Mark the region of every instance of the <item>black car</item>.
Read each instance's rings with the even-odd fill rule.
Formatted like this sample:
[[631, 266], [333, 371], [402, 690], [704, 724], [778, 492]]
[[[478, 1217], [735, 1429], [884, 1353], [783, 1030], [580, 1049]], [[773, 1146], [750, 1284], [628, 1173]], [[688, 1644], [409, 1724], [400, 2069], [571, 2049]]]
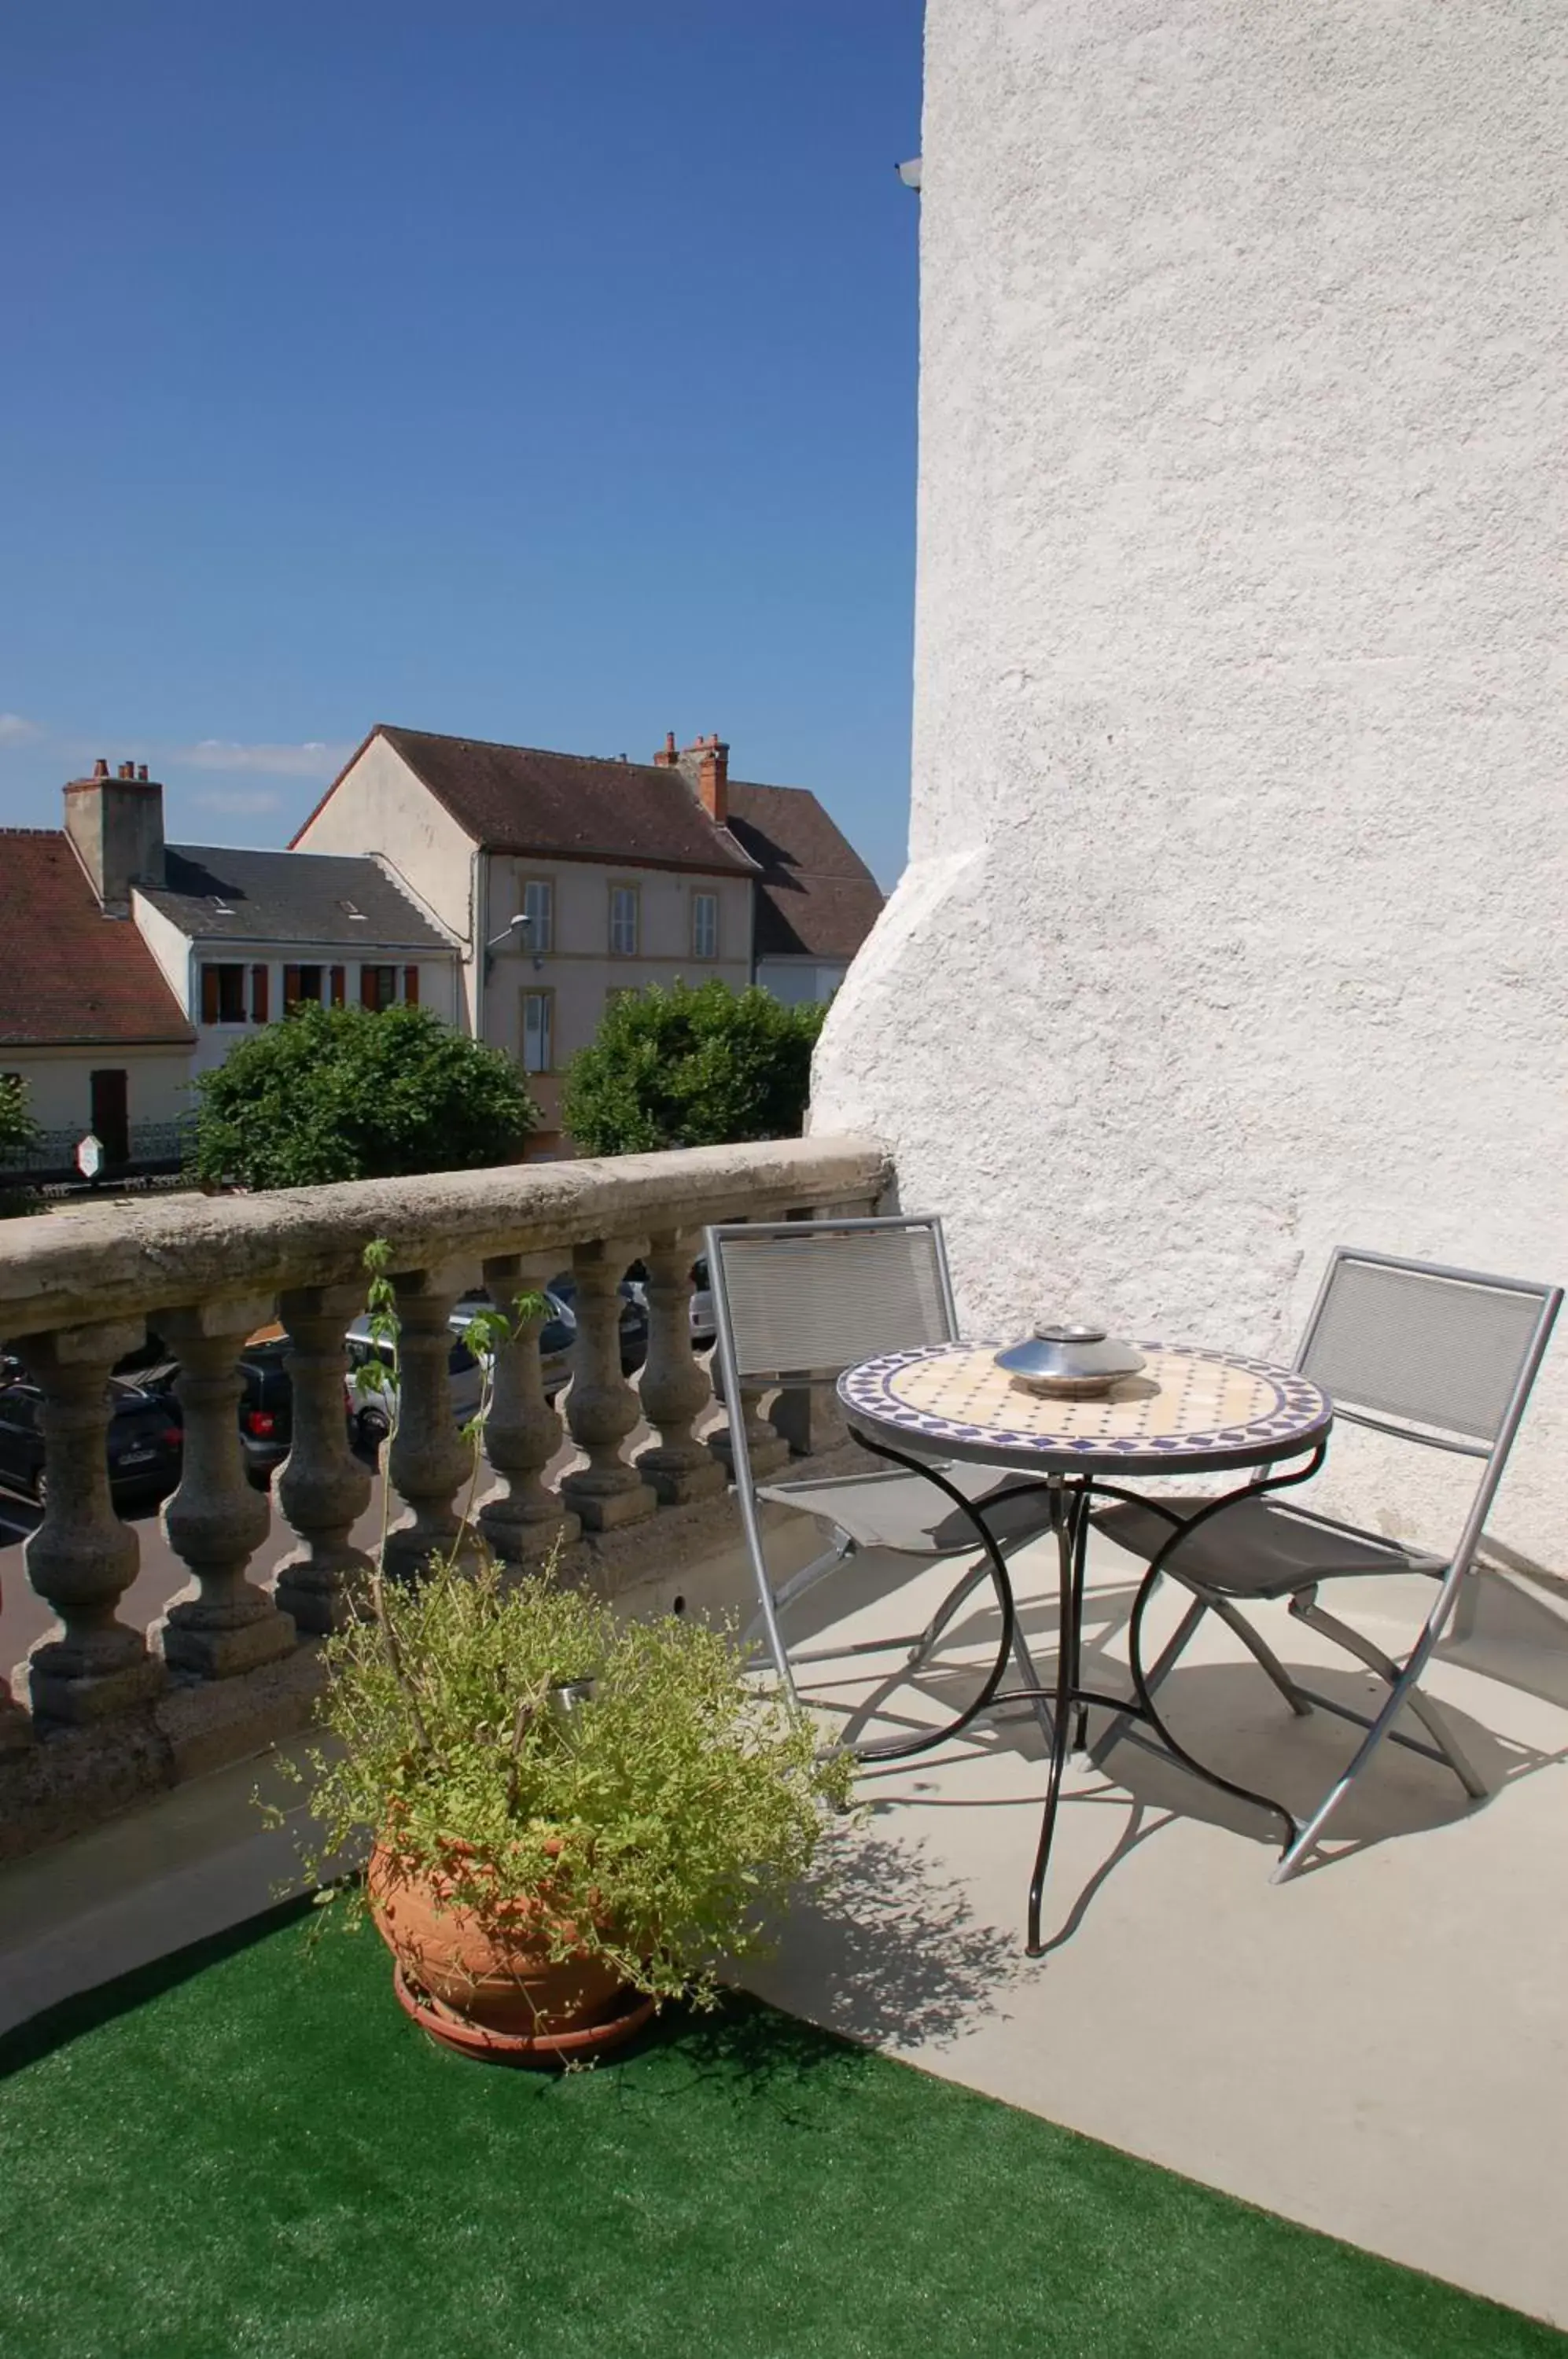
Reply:
[[[238, 1359], [242, 1390], [237, 1414], [246, 1474], [255, 1487], [265, 1489], [291, 1448], [291, 1383], [284, 1364], [289, 1341], [280, 1330], [261, 1332], [245, 1342]], [[147, 1351], [115, 1364], [115, 1377], [130, 1375], [142, 1389], [165, 1402], [171, 1422], [183, 1423], [176, 1389], [180, 1364], [160, 1346], [158, 1354]]]
[[[648, 1313], [632, 1280], [623, 1277], [618, 1288], [621, 1299], [620, 1332], [622, 1373], [629, 1375], [640, 1368], [647, 1355], [648, 1338]], [[550, 1280], [549, 1292], [569, 1307], [575, 1320], [577, 1290], [574, 1276], [570, 1271]]]
[[284, 1361], [290, 1346], [287, 1336], [267, 1336], [249, 1340], [240, 1355], [239, 1367], [242, 1383], [239, 1422], [247, 1475], [256, 1487], [266, 1488], [272, 1473], [290, 1452], [292, 1434], [292, 1387]]
[[[113, 1409], [108, 1436], [109, 1481], [114, 1492], [169, 1492], [180, 1480], [183, 1433], [168, 1400], [121, 1377], [110, 1378]], [[40, 1393], [35, 1385], [21, 1382], [0, 1390], [0, 1481], [42, 1502], [46, 1494]]]

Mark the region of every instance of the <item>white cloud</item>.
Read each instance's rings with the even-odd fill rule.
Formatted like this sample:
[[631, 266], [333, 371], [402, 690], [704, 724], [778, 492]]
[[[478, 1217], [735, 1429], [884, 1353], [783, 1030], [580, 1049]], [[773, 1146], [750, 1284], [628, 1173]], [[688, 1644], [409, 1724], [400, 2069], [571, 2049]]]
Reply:
[[280, 808], [282, 798], [278, 793], [264, 789], [209, 789], [193, 795], [191, 799], [198, 807], [232, 814], [251, 814], [271, 812]]
[[42, 734], [41, 726], [18, 714], [0, 712], [0, 745], [20, 744], [36, 738]]
[[205, 738], [193, 745], [169, 748], [160, 757], [164, 765], [212, 772], [240, 772], [279, 777], [328, 779], [344, 765], [354, 748], [350, 745], [311, 741], [295, 745], [253, 744]]

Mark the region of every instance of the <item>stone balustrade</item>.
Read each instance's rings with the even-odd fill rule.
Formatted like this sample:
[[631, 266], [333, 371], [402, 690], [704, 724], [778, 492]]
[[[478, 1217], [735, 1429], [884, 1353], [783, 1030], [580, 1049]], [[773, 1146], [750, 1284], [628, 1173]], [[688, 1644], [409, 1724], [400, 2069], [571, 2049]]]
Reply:
[[[318, 1682], [316, 1641], [354, 1614], [370, 1560], [354, 1537], [373, 1487], [347, 1434], [344, 1337], [366, 1297], [365, 1245], [386, 1239], [401, 1329], [397, 1413], [384, 1466], [393, 1500], [386, 1561], [404, 1577], [453, 1541], [474, 1485], [474, 1456], [456, 1427], [448, 1369], [453, 1310], [480, 1282], [506, 1307], [570, 1265], [575, 1282], [576, 1339], [563, 1402], [546, 1397], [538, 1318], [522, 1321], [496, 1353], [475, 1523], [498, 1557], [523, 1568], [557, 1549], [669, 1554], [683, 1517], [725, 1513], [726, 1432], [710, 1432], [713, 1388], [690, 1334], [691, 1267], [706, 1222], [873, 1206], [890, 1177], [882, 1150], [855, 1139], [812, 1138], [229, 1197], [188, 1196], [13, 1221], [0, 1226], [0, 1333], [41, 1394], [45, 1511], [24, 1549], [27, 1578], [59, 1619], [0, 1691], [0, 1856], [68, 1832], [142, 1792], [254, 1750], [304, 1721]], [[191, 1582], [147, 1631], [121, 1612], [140, 1561], [137, 1528], [119, 1516], [108, 1476], [109, 1373], [153, 1331], [180, 1366], [175, 1389], [184, 1432], [181, 1481], [162, 1509], [162, 1531]], [[267, 1502], [247, 1482], [240, 1446], [238, 1357], [246, 1336], [276, 1318], [289, 1335], [292, 1444], [272, 1492], [291, 1537], [269, 1590], [249, 1570], [271, 1527]], [[620, 1282], [634, 1261], [647, 1269], [648, 1353], [635, 1383], [622, 1372]], [[778, 1464], [789, 1448], [749, 1387], [740, 1400], [755, 1464]], [[546, 1478], [568, 1432], [579, 1456], [556, 1490]], [[627, 1445], [644, 1424], [655, 1437], [632, 1458]]]

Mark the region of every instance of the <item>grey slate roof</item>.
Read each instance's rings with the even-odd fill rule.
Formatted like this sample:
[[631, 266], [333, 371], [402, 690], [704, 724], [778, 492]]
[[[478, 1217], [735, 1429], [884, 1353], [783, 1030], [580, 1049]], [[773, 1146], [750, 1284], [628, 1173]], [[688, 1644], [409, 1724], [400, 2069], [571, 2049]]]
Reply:
[[[266, 941], [281, 945], [370, 947], [422, 951], [451, 951], [452, 945], [376, 861], [367, 856], [171, 845], [166, 847], [164, 886], [137, 886], [148, 902], [189, 937], [207, 940]], [[217, 913], [220, 903], [234, 913], [227, 918]]]

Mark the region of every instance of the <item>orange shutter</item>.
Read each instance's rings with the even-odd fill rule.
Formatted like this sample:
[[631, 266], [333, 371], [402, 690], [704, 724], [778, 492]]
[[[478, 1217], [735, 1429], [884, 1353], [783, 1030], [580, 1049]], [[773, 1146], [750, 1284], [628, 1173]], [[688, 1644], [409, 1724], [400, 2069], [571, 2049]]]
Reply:
[[345, 1002], [346, 969], [340, 965], [333, 965], [331, 970], [330, 994], [332, 1006], [335, 1007], [343, 1006]]
[[257, 964], [252, 967], [252, 1021], [257, 1024], [266, 1024], [268, 1019], [268, 991], [269, 971], [265, 964]]
[[220, 1018], [220, 978], [216, 965], [203, 965], [201, 971], [201, 1021], [205, 1024], [215, 1024]]
[[289, 1013], [299, 1002], [300, 995], [300, 971], [298, 964], [285, 964], [283, 979], [283, 1003], [285, 1014]]
[[361, 969], [361, 1005], [368, 1010], [378, 1009], [377, 971], [374, 966], [363, 965]]
[[404, 998], [407, 1005], [418, 1005], [419, 996], [419, 971], [417, 965], [408, 965], [403, 969]]

